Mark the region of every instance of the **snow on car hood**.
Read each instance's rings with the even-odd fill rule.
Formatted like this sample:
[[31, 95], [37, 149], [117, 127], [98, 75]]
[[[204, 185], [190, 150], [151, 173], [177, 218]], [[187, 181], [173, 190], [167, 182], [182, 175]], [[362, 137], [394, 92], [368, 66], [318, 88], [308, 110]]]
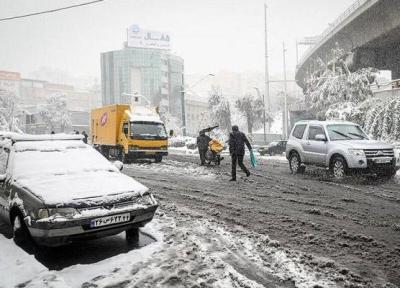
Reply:
[[85, 144], [81, 141], [68, 141], [30, 141], [18, 142], [14, 144], [14, 150], [11, 156], [11, 174], [16, 184], [30, 190], [45, 203], [49, 205], [76, 202], [93, 201], [89, 198], [99, 198], [103, 197], [112, 198], [116, 198], [121, 197], [121, 194], [142, 194], [149, 189], [130, 177], [123, 174], [113, 165], [99, 153], [90, 146]]
[[395, 146], [380, 141], [372, 140], [337, 140], [331, 142], [336, 145], [337, 144], [342, 145], [349, 148], [358, 149], [393, 149], [394, 147]]

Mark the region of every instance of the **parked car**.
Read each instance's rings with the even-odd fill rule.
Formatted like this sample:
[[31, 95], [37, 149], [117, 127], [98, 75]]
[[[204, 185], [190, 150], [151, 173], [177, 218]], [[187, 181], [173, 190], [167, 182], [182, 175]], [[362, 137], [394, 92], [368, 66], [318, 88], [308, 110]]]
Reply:
[[78, 240], [102, 237], [126, 231], [127, 240], [138, 240], [138, 228], [152, 220], [158, 205], [148, 188], [128, 176], [121, 173], [122, 163], [118, 162], [114, 165], [93, 148], [81, 141], [80, 135], [35, 135], [3, 134], [0, 150], [0, 217], [13, 226], [13, 236], [16, 243], [22, 244], [32, 240], [39, 245], [50, 246], [59, 246]]
[[281, 140], [283, 141], [275, 141], [270, 143], [266, 146], [261, 146], [261, 147], [257, 149], [261, 156], [268, 154], [272, 156], [277, 154], [281, 154], [286, 151], [286, 147], [287, 141], [285, 140]]
[[359, 125], [350, 122], [340, 121], [301, 121], [296, 123], [287, 142], [286, 153], [290, 169], [293, 174], [304, 172], [306, 165], [315, 165], [329, 168], [333, 176], [337, 179], [341, 179], [351, 172], [357, 171], [364, 173], [372, 173], [378, 175], [392, 177], [400, 167], [400, 162], [396, 159], [393, 145], [388, 144], [370, 139], [365, 133]]

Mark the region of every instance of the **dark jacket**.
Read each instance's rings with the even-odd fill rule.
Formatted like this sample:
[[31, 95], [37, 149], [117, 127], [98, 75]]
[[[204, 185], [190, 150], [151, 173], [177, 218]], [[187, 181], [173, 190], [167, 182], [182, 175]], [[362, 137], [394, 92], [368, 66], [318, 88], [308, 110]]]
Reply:
[[230, 133], [229, 142], [229, 151], [231, 155], [245, 155], [245, 145], [247, 146], [249, 150], [252, 150], [252, 147], [245, 134], [239, 131], [235, 131]]
[[205, 135], [199, 135], [197, 138], [197, 143], [198, 149], [203, 151], [208, 149], [208, 143], [212, 140], [209, 136]]

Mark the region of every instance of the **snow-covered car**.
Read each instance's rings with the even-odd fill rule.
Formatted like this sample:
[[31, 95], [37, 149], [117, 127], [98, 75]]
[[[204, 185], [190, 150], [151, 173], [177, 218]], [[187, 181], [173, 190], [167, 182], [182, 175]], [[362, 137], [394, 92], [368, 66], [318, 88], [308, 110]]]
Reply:
[[103, 237], [126, 231], [127, 240], [137, 240], [139, 228], [151, 221], [158, 205], [148, 188], [121, 172], [118, 166], [111, 163], [92, 147], [82, 142], [80, 135], [27, 135], [10, 133], [2, 135], [0, 154], [0, 217], [13, 226], [13, 236], [16, 244], [22, 244], [32, 240], [37, 244], [47, 246], [59, 246], [78, 240]]
[[345, 121], [301, 121], [296, 123], [293, 128], [286, 146], [286, 156], [289, 161], [289, 167], [293, 174], [304, 172], [305, 165], [314, 165], [329, 168], [333, 176], [337, 179], [342, 179], [347, 174], [354, 171], [365, 173], [370, 173], [382, 176], [393, 177], [400, 168], [399, 159], [394, 146], [386, 143], [370, 139], [365, 133], [360, 126], [354, 123]]

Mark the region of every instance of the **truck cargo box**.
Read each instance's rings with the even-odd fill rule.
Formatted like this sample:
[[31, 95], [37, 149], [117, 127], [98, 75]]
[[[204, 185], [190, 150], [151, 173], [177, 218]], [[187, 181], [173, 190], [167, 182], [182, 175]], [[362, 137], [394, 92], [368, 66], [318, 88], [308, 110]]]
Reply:
[[92, 141], [93, 144], [104, 145], [118, 145], [118, 138], [121, 120], [125, 111], [130, 111], [130, 105], [118, 104], [101, 107], [102, 108], [93, 109], [91, 113]]

